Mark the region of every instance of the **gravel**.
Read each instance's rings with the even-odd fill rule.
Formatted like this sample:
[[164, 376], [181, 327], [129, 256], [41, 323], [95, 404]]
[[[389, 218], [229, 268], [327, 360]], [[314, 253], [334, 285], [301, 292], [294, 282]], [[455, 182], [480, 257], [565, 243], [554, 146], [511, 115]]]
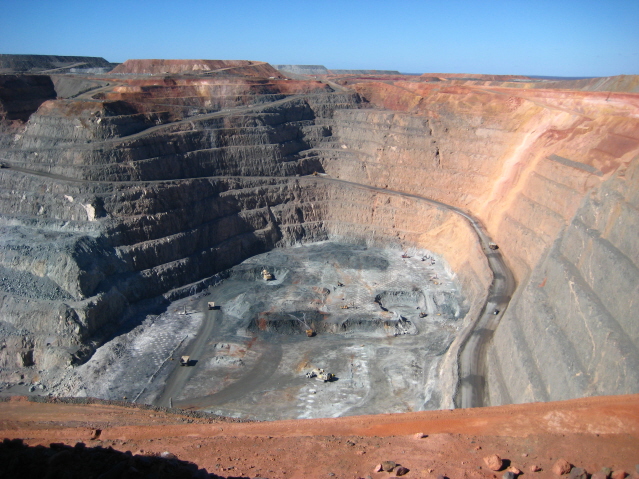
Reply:
[[62, 289], [53, 281], [45, 277], [39, 277], [25, 271], [13, 270], [0, 266], [0, 290], [13, 295], [36, 299], [40, 299], [56, 301], [68, 301], [73, 299], [67, 292]]

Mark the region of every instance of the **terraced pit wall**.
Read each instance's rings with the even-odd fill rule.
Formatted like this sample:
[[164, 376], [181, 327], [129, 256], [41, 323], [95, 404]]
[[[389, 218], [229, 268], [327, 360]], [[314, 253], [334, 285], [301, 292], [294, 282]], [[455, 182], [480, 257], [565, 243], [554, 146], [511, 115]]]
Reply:
[[[520, 285], [487, 353], [489, 404], [556, 399], [583, 395], [637, 392], [636, 369], [639, 340], [632, 311], [638, 286], [636, 171], [639, 151], [638, 101], [636, 95], [529, 90], [407, 82], [355, 84], [356, 92], [333, 93], [318, 84], [260, 83], [243, 82], [245, 95], [209, 96], [227, 90], [161, 81], [151, 89], [125, 87], [97, 102], [59, 101], [44, 103], [2, 155], [13, 169], [1, 171], [2, 250], [0, 264], [19, 293], [3, 293], [0, 309], [4, 321], [14, 326], [0, 360], [3, 367], [15, 363], [15, 348], [32, 355], [39, 368], [68, 363], [75, 357], [88, 355], [119, 319], [162, 295], [175, 296], [201, 287], [200, 281], [248, 257], [277, 246], [333, 238], [428, 248], [446, 259], [461, 281], [470, 308], [480, 308], [491, 278], [473, 234], [462, 217], [418, 200], [331, 181], [330, 177], [425, 196], [468, 210], [482, 221], [503, 252]], [[295, 178], [318, 170], [329, 173], [329, 179]], [[41, 280], [40, 296], [24, 285]], [[140, 107], [146, 95], [164, 100]], [[215, 114], [219, 104], [236, 110]], [[198, 108], [198, 116], [184, 116], [190, 108]], [[267, 88], [270, 104], [260, 104]], [[173, 119], [169, 127], [154, 126]]]

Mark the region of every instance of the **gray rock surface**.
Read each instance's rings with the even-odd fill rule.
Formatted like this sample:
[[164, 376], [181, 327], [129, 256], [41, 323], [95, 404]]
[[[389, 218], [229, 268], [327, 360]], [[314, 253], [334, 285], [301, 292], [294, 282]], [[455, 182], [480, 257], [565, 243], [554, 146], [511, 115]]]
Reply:
[[[555, 241], [547, 256], [533, 271], [529, 280], [519, 288], [519, 293], [511, 304], [508, 314], [496, 333], [488, 357], [491, 404], [565, 399], [593, 395], [636, 393], [639, 382], [639, 326], [635, 320], [636, 302], [633, 298], [639, 297], [639, 253], [636, 233], [639, 222], [639, 163], [635, 162], [622, 174], [611, 177], [600, 190], [585, 198], [573, 219]], [[552, 350], [555, 354], [541, 354]]]

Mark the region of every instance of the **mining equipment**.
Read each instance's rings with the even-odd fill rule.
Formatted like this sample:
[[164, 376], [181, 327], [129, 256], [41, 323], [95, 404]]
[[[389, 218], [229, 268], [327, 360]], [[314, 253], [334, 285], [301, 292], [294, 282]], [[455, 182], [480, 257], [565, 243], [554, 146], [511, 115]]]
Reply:
[[337, 284], [338, 287], [343, 287], [344, 285], [344, 284], [338, 281]]
[[335, 377], [334, 374], [325, 372], [323, 372], [319, 374], [316, 379], [325, 382], [331, 381]]
[[500, 311], [497, 309], [496, 308], [493, 312], [493, 315], [498, 315]]
[[180, 359], [180, 366], [188, 366], [190, 363], [190, 356], [181, 356]]
[[427, 313], [423, 312], [420, 312], [419, 315], [420, 318], [423, 318], [427, 316]]
[[494, 243], [490, 243], [489, 245], [489, 249], [494, 250], [500, 249], [498, 245]]
[[262, 276], [264, 281], [268, 281], [273, 280], [273, 276], [267, 269], [263, 269], [262, 272]]
[[349, 306], [347, 305], [343, 305], [339, 307], [342, 309], [349, 309]]
[[305, 374], [306, 378], [313, 378], [324, 371], [323, 369], [315, 368], [310, 371], [309, 371]]
[[324, 369], [319, 368], [315, 368], [304, 375], [308, 378], [314, 378], [321, 381], [325, 382], [329, 382], [335, 378], [335, 374], [325, 372]]
[[208, 302], [208, 309], [211, 310], [217, 309], [216, 308], [215, 302]]
[[305, 330], [307, 337], [311, 337], [315, 336], [315, 333], [313, 329], [307, 329]]

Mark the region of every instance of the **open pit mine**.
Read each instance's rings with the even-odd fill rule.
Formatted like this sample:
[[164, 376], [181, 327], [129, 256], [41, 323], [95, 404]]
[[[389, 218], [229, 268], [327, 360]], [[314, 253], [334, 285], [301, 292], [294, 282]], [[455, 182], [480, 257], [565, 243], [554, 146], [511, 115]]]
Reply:
[[320, 66], [272, 66], [261, 61], [193, 60], [129, 60], [117, 66], [96, 58], [0, 55], [0, 394], [103, 398], [202, 411], [248, 419], [297, 419], [549, 401], [639, 392], [639, 76], [553, 82], [513, 76], [429, 74], [414, 77], [391, 72], [332, 71]]

